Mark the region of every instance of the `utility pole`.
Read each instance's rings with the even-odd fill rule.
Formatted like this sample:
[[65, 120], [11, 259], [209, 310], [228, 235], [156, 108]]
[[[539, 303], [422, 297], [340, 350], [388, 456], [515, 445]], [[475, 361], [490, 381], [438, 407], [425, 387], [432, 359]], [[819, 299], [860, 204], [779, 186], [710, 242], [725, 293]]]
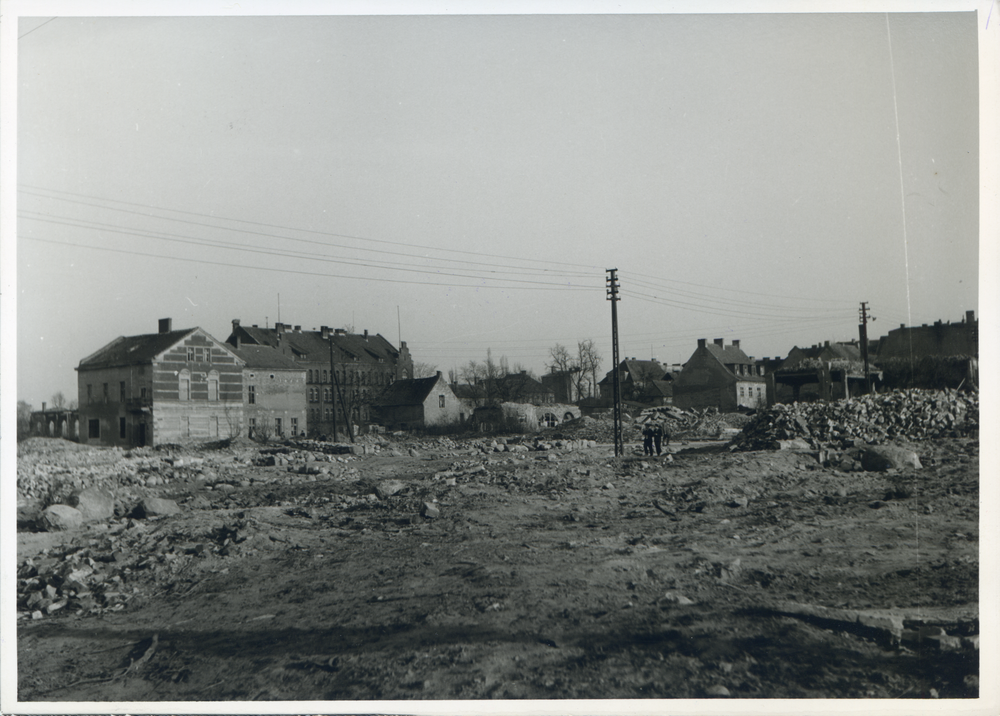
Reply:
[[618, 336], [617, 303], [620, 299], [618, 292], [617, 269], [607, 269], [606, 274], [607, 300], [612, 301], [612, 336], [613, 358], [613, 400], [614, 442], [615, 457], [619, 457], [624, 453], [622, 437], [622, 416], [619, 371], [619, 347]]
[[861, 350], [864, 367], [865, 386], [866, 394], [870, 394], [871, 390], [871, 383], [869, 371], [869, 361], [867, 329], [867, 323], [869, 319], [873, 321], [877, 319], [869, 316], [869, 308], [866, 302], [861, 302], [861, 307], [859, 311], [861, 323], [859, 325], [859, 334], [861, 345]]
[[[334, 357], [334, 333], [328, 335], [330, 351], [330, 372], [331, 386], [336, 385]], [[331, 406], [333, 419], [333, 427], [334, 441], [338, 441], [337, 430], [336, 405], [336, 395], [332, 393], [330, 402]]]

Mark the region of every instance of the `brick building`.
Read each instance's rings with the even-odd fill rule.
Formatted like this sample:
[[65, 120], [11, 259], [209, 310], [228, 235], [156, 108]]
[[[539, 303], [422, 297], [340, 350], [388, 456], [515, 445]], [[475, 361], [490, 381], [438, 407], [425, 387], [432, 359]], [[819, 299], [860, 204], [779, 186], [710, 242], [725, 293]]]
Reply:
[[226, 345], [218, 341], [201, 328], [172, 331], [171, 319], [160, 319], [158, 333], [118, 338], [82, 360], [77, 367], [78, 385], [79, 440], [82, 444], [129, 446], [157, 445], [195, 439], [208, 440], [229, 436], [239, 429], [242, 412], [242, 360]]

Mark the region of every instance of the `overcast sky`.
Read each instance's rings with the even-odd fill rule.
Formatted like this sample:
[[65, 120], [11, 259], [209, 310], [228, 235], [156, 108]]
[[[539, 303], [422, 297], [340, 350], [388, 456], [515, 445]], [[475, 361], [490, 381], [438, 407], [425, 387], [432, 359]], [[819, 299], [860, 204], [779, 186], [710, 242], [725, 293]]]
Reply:
[[75, 365], [117, 336], [155, 332], [158, 318], [171, 317], [175, 328], [202, 327], [223, 341], [235, 317], [245, 324], [274, 325], [352, 327], [407, 342], [415, 359], [446, 371], [492, 352], [541, 374], [552, 346], [594, 338], [611, 368], [610, 305], [605, 297], [605, 268], [619, 269], [621, 355], [683, 363], [701, 338], [739, 339], [749, 356], [785, 356], [793, 346], [856, 338], [860, 301], [869, 302], [874, 338], [900, 325], [959, 319], [978, 306], [979, 174], [977, 20], [972, 12], [891, 14], [426, 16], [422, 17], [20, 18], [18, 26], [17, 396], [37, 407], [58, 391], [77, 398]]

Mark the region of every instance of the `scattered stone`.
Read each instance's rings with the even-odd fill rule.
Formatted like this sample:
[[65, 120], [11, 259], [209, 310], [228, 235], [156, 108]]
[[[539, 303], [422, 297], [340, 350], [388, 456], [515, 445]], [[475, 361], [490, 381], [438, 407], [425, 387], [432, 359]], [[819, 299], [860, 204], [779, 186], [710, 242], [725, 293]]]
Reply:
[[383, 480], [375, 485], [375, 493], [379, 499], [385, 499], [402, 491], [406, 486], [404, 483], [398, 480]]
[[138, 517], [150, 517], [164, 515], [180, 514], [181, 509], [175, 501], [164, 498], [152, 497], [147, 497], [140, 502], [136, 511]]
[[68, 505], [57, 504], [48, 506], [41, 514], [41, 522], [43, 527], [49, 531], [64, 531], [78, 528], [83, 524], [84, 520], [83, 513], [76, 509]]
[[900, 447], [888, 445], [866, 447], [861, 453], [861, 465], [865, 471], [882, 471], [907, 467], [918, 469], [922, 468], [919, 458], [914, 451]]
[[707, 688], [705, 692], [708, 697], [729, 697], [731, 694], [727, 687], [720, 684], [716, 684]]
[[421, 514], [424, 518], [433, 519], [440, 516], [440, 509], [434, 503], [428, 502], [424, 502], [421, 509]]
[[681, 606], [686, 606], [695, 604], [694, 601], [679, 593], [673, 590], [670, 590], [665, 593], [662, 599], [667, 603], [674, 604]]

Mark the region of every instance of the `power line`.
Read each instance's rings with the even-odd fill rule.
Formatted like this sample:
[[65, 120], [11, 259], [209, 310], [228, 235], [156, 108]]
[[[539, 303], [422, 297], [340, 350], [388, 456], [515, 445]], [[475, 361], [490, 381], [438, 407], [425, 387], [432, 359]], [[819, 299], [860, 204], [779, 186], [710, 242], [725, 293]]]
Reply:
[[594, 291], [589, 288], [548, 284], [537, 287], [529, 286], [490, 286], [479, 284], [462, 284], [414, 281], [395, 279], [365, 277], [354, 275], [344, 275], [238, 264], [147, 253], [107, 247], [99, 247], [36, 237], [19, 237], [19, 239], [103, 251], [209, 265], [302, 275], [326, 278], [337, 278], [401, 284], [440, 286], [452, 288], [473, 288], [482, 289], [486, 288], [510, 290], [551, 290], [574, 291]]
[[[339, 233], [299, 228], [235, 218], [216, 216], [215, 215], [125, 201], [59, 190], [55, 190], [24, 184], [22, 187], [59, 194], [64, 194], [101, 201], [140, 207], [144, 208], [224, 221], [237, 222], [254, 226], [300, 232], [304, 233], [412, 248], [419, 248], [442, 252], [527, 262], [531, 260], [511, 256], [454, 249], [448, 249], [406, 242], [400, 242]], [[151, 214], [75, 201], [57, 196], [49, 196], [26, 191], [19, 187], [19, 191], [35, 196], [74, 203], [171, 221], [187, 223], [197, 223], [169, 217], [156, 216]], [[596, 266], [564, 262], [547, 262], [547, 263], [590, 270], [595, 270]], [[213, 227], [227, 229], [224, 225]]]
[[[834, 302], [829, 299], [810, 297], [795, 297], [735, 289], [671, 279], [669, 283], [676, 283], [710, 289], [714, 291], [725, 291], [774, 298], [780, 298], [795, 301], [810, 301], [828, 304]], [[662, 282], [662, 277], [639, 273], [629, 274], [631, 280], [631, 276], [637, 276]], [[835, 301], [846, 304], [854, 305], [854, 301], [839, 300]]]
[[[78, 222], [70, 222], [47, 218], [25, 216], [24, 218], [80, 228], [94, 228], [135, 237], [150, 238], [172, 242], [238, 251], [242, 253], [253, 253], [290, 258], [305, 258], [312, 261], [418, 273], [432, 273], [436, 275], [469, 278], [480, 278], [484, 280], [499, 280], [489, 276], [478, 276], [440, 271], [430, 271], [414, 268], [400, 267], [400, 264], [392, 262], [369, 263], [347, 259], [335, 259], [299, 251], [293, 253], [255, 248], [251, 248], [244, 244], [181, 237], [175, 234], [155, 234], [119, 228], [113, 225], [87, 222], [96, 226], [87, 226]], [[565, 285], [520, 279], [506, 278], [504, 280], [520, 283], [528, 283], [555, 286]], [[483, 271], [475, 269], [466, 269], [470, 271]]]

